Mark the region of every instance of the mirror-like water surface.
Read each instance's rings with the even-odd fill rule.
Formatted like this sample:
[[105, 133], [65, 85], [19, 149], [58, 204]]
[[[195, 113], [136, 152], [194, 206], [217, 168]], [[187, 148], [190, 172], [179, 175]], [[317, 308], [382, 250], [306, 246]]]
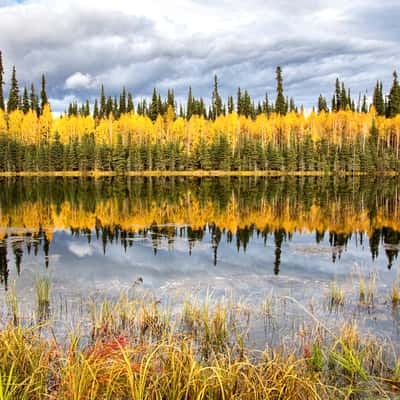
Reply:
[[304, 303], [324, 299], [332, 281], [339, 281], [350, 294], [362, 275], [377, 274], [376, 305], [363, 323], [368, 326], [378, 319], [383, 332], [396, 332], [396, 317], [385, 309], [393, 283], [397, 278], [397, 258], [400, 247], [400, 188], [397, 178], [346, 177], [342, 178], [103, 178], [99, 179], [65, 178], [5, 178], [0, 181], [0, 271], [2, 287], [6, 289], [15, 278], [19, 295], [27, 299], [32, 298], [35, 275], [49, 271], [52, 280], [53, 294], [79, 297], [99, 292], [113, 295], [143, 279], [143, 286], [161, 294], [173, 292], [194, 293], [209, 289], [218, 295], [229, 291], [257, 303], [267, 293], [292, 296]]

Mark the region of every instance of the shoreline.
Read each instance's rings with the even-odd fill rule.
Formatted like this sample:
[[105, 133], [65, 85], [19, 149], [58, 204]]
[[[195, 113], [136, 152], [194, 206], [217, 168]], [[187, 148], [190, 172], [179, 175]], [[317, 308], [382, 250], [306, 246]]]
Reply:
[[0, 177], [113, 177], [117, 176], [130, 177], [283, 177], [287, 176], [302, 177], [326, 177], [365, 176], [382, 176], [395, 177], [400, 175], [400, 172], [393, 171], [369, 173], [367, 172], [351, 172], [347, 171], [337, 172], [311, 171], [227, 171], [213, 170], [207, 171], [203, 170], [183, 171], [129, 171], [125, 172], [107, 171], [99, 171], [95, 170], [93, 171], [31, 171], [9, 172], [0, 172]]

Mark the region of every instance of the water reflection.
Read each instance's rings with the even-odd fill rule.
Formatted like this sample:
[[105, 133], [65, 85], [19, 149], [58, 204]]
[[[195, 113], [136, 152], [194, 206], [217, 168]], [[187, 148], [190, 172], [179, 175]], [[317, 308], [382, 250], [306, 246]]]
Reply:
[[162, 250], [174, 249], [177, 243], [185, 243], [187, 256], [191, 256], [195, 248], [204, 242], [208, 245], [204, 251], [210, 252], [214, 267], [220, 262], [221, 242], [225, 246], [224, 255], [227, 251], [245, 254], [255, 242], [273, 246], [273, 272], [277, 275], [281, 272], [283, 254], [293, 251], [284, 245], [291, 242], [294, 236], [307, 238], [305, 242], [318, 244], [329, 242], [332, 263], [338, 262], [350, 243], [359, 248], [368, 248], [373, 262], [383, 248], [389, 270], [397, 258], [400, 245], [400, 210], [399, 183], [396, 178], [347, 177], [338, 179], [334, 178], [285, 177], [281, 178], [158, 178], [4, 178], [0, 180], [0, 281], [6, 288], [11, 264], [15, 263], [16, 273], [20, 275], [24, 257], [33, 255], [43, 257], [45, 267], [49, 266], [53, 244], [66, 239], [59, 232], [67, 231], [75, 242], [101, 243], [103, 255], [107, 257], [109, 249], [118, 244], [126, 252], [138, 242], [148, 241], [155, 256]]

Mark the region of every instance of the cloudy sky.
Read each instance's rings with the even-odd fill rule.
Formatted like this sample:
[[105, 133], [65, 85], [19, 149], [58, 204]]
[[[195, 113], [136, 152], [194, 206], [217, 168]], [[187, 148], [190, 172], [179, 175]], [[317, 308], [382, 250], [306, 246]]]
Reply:
[[186, 97], [188, 85], [192, 86], [195, 96], [210, 97], [213, 74], [218, 73], [222, 95], [235, 94], [238, 86], [248, 89], [252, 96], [262, 98], [267, 90], [271, 98], [275, 97], [274, 69], [279, 63], [283, 68], [286, 94], [294, 97], [297, 102], [311, 108], [320, 92], [331, 98], [335, 78], [339, 76], [351, 87], [354, 94], [368, 90], [369, 95], [377, 79], [383, 79], [387, 90], [394, 69], [399, 69], [400, 51], [398, 44], [400, 37], [400, 2], [396, 0], [335, 0], [279, 0], [218, 0], [154, 0], [148, 1], [124, 0], [0, 0], [0, 43], [8, 82], [12, 65], [16, 65], [19, 82], [39, 82], [41, 72], [46, 73], [50, 98], [55, 111], [62, 111], [69, 100], [91, 98], [98, 94], [100, 84], [104, 82], [107, 93], [115, 95], [124, 84], [137, 98], [148, 96], [155, 85], [164, 94], [169, 87], [174, 88], [178, 97]]

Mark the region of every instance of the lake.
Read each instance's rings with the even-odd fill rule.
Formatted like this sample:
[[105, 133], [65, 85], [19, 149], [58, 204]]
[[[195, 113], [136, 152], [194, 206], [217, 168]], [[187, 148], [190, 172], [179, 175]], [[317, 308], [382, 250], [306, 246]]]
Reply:
[[[173, 177], [151, 178], [43, 178], [1, 178], [0, 183], [0, 275], [3, 292], [15, 281], [18, 295], [22, 298], [27, 312], [34, 297], [34, 280], [39, 274], [47, 274], [51, 277], [53, 298], [60, 302], [62, 298], [75, 299], [98, 295], [117, 296], [119, 292], [139, 285], [162, 298], [210, 293], [216, 298], [232, 293], [251, 306], [272, 295], [293, 297], [305, 306], [318, 310], [318, 317], [333, 323], [339, 319], [356, 318], [363, 327], [393, 338], [398, 334], [398, 315], [389, 307], [391, 290], [398, 277], [398, 253], [400, 249], [400, 190], [398, 178], [362, 177], [280, 177], [272, 178], [250, 177], [194, 178]], [[325, 304], [333, 281], [342, 286], [346, 296], [346, 313], [333, 313]], [[366, 281], [374, 279], [374, 306], [360, 307], [358, 289], [362, 279]], [[298, 317], [294, 306], [292, 318]]]

